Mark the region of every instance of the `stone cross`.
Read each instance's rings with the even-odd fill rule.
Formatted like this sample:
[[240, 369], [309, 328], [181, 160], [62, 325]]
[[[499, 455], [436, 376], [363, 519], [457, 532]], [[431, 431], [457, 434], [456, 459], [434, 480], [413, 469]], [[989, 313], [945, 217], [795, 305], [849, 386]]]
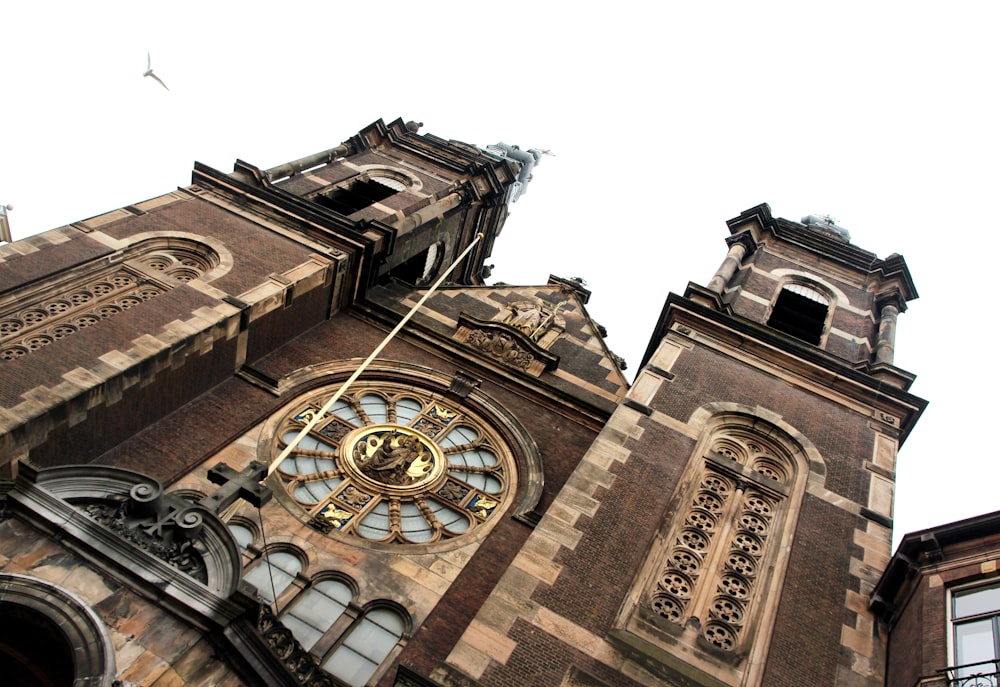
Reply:
[[259, 508], [270, 500], [272, 493], [268, 487], [260, 483], [267, 475], [267, 465], [255, 460], [250, 462], [242, 472], [238, 472], [221, 462], [208, 471], [209, 481], [221, 486], [215, 493], [202, 499], [198, 504], [213, 513], [218, 514], [241, 498]]

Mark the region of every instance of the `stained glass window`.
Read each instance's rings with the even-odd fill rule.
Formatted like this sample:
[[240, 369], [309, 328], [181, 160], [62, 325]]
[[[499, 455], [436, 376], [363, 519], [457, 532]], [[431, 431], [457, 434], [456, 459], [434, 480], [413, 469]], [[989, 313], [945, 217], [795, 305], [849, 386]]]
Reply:
[[[398, 384], [358, 381], [346, 396], [337, 401], [278, 467], [276, 473], [291, 504], [303, 511], [309, 523], [317, 529], [374, 542], [401, 544], [427, 544], [452, 539], [490, 523], [509, 502], [515, 479], [511, 454], [500, 437], [477, 412], [441, 396]], [[328, 388], [305, 397], [281, 417], [271, 449], [276, 457], [319, 411], [336, 389]]]

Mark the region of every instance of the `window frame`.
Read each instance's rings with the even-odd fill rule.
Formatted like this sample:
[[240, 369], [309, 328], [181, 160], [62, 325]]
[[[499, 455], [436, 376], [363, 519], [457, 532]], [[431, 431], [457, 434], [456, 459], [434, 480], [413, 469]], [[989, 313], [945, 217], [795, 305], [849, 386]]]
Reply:
[[[946, 639], [948, 659], [948, 677], [951, 684], [961, 685], [963, 679], [974, 677], [975, 673], [960, 676], [953, 670], [964, 665], [975, 666], [979, 665], [986, 666], [992, 665], [992, 671], [984, 671], [984, 676], [992, 679], [991, 685], [1000, 685], [1000, 622], [1000, 603], [997, 609], [978, 614], [955, 618], [956, 597], [964, 594], [973, 593], [977, 590], [996, 589], [1000, 592], [1000, 581], [992, 579], [990, 580], [979, 580], [947, 588], [946, 600]], [[980, 621], [989, 618], [992, 622], [994, 658], [975, 663], [965, 664], [959, 662], [956, 631], [958, 626]]]

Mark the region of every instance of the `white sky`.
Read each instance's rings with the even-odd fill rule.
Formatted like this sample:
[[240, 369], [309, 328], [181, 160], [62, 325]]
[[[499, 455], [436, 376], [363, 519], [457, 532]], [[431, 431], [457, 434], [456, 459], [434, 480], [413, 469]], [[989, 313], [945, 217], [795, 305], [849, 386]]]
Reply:
[[[549, 274], [585, 277], [593, 293], [589, 311], [609, 329], [608, 344], [635, 369], [666, 294], [683, 291], [688, 281], [706, 284], [725, 255], [726, 220], [763, 201], [778, 215], [796, 220], [809, 213], [829, 213], [851, 231], [853, 243], [883, 256], [904, 254], [921, 296], [899, 320], [896, 364], [919, 375], [912, 391], [932, 402], [899, 456], [896, 541], [903, 533], [997, 509], [997, 450], [986, 430], [994, 421], [988, 399], [997, 388], [998, 372], [981, 361], [997, 333], [989, 308], [997, 230], [991, 202], [998, 185], [998, 5], [987, 2], [731, 2], [497, 3], [412, 1], [286, 3], [240, 2], [14, 2], [0, 14], [0, 203], [12, 203], [11, 224], [16, 239], [186, 186], [195, 159], [227, 172], [237, 157], [265, 168], [334, 146], [378, 118], [423, 120], [424, 132], [481, 145], [497, 142], [552, 149], [514, 210], [493, 257], [495, 280], [544, 284]], [[170, 91], [143, 77], [147, 52]]]

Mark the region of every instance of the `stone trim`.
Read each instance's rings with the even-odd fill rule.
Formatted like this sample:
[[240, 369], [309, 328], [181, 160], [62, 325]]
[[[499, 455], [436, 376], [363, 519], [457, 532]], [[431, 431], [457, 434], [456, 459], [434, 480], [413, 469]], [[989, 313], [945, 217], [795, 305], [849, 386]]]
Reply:
[[0, 578], [0, 606], [13, 605], [39, 613], [54, 622], [64, 634], [67, 645], [72, 651], [74, 667], [73, 687], [112, 687], [116, 673], [114, 649], [107, 629], [95, 612], [81, 599], [67, 590], [47, 581], [21, 574], [1, 573]]

